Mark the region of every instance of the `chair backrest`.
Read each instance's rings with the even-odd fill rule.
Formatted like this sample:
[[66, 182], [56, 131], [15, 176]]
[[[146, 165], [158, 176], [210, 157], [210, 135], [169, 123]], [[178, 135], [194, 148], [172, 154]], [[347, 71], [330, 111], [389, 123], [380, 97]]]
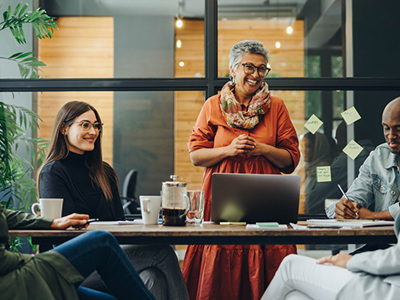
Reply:
[[122, 192], [121, 190], [122, 197], [129, 198], [135, 198], [135, 194], [137, 181], [137, 170], [135, 169], [131, 169], [125, 177], [124, 180], [122, 187]]
[[133, 169], [128, 172], [128, 173], [125, 177], [122, 185], [121, 192], [121, 200], [123, 208], [125, 215], [130, 214], [136, 214], [141, 211], [140, 210], [140, 204], [135, 194], [137, 182], [137, 170]]

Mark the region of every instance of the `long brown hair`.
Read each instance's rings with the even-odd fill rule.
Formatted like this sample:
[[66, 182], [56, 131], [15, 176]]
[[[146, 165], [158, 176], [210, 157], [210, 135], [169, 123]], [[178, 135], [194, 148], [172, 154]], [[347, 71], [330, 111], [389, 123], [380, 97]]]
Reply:
[[[38, 173], [38, 184], [39, 186], [40, 171], [47, 163], [64, 159], [68, 156], [69, 152], [67, 140], [67, 135], [62, 134], [63, 128], [70, 126], [75, 119], [87, 111], [92, 110], [96, 117], [97, 122], [101, 122], [100, 116], [95, 108], [91, 105], [87, 103], [79, 101], [72, 101], [67, 103], [61, 108], [57, 114], [52, 131], [49, 148], [44, 162]], [[110, 180], [114, 181], [118, 186], [118, 177], [114, 169], [108, 164], [102, 160], [102, 155], [101, 142], [102, 132], [101, 130], [95, 142], [94, 151], [87, 151], [85, 157], [85, 166], [89, 169], [89, 173], [92, 183], [96, 184], [101, 189], [105, 196], [106, 200], [112, 201], [113, 197], [110, 182]]]

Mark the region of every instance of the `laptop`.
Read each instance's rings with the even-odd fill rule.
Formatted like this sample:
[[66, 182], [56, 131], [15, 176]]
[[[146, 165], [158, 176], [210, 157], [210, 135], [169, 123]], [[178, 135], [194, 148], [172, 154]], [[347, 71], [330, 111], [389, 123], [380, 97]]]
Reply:
[[301, 178], [297, 175], [249, 174], [215, 173], [212, 176], [212, 186], [211, 219], [214, 222], [244, 222], [248, 223], [265, 222], [277, 222], [281, 224], [296, 223], [298, 219], [299, 195]]

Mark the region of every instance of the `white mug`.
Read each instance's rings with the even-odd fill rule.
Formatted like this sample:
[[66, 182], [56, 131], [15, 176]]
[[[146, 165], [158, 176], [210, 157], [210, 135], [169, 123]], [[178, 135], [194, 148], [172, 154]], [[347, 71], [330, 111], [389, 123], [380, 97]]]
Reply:
[[40, 198], [38, 203], [34, 203], [31, 208], [32, 213], [36, 215], [38, 215], [37, 209], [39, 208], [40, 210], [40, 214], [41, 216], [53, 219], [61, 218], [62, 212], [63, 202], [63, 198]]
[[140, 201], [141, 211], [143, 222], [143, 224], [148, 225], [154, 225], [158, 224], [159, 216], [161, 205], [161, 196], [140, 196]]

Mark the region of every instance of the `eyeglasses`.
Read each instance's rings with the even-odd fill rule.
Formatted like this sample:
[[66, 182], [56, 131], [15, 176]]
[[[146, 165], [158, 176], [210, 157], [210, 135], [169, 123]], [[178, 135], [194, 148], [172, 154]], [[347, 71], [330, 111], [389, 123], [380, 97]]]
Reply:
[[267, 76], [271, 70], [271, 69], [264, 66], [261, 66], [257, 67], [251, 64], [240, 64], [243, 66], [244, 72], [245, 74], [249, 75], [253, 74], [256, 69], [257, 69], [258, 74], [261, 76]]
[[103, 124], [103, 123], [98, 122], [92, 123], [88, 121], [81, 121], [79, 122], [72, 122], [80, 125], [84, 131], [90, 131], [92, 127], [93, 127], [95, 131], [100, 132], [102, 130]]

